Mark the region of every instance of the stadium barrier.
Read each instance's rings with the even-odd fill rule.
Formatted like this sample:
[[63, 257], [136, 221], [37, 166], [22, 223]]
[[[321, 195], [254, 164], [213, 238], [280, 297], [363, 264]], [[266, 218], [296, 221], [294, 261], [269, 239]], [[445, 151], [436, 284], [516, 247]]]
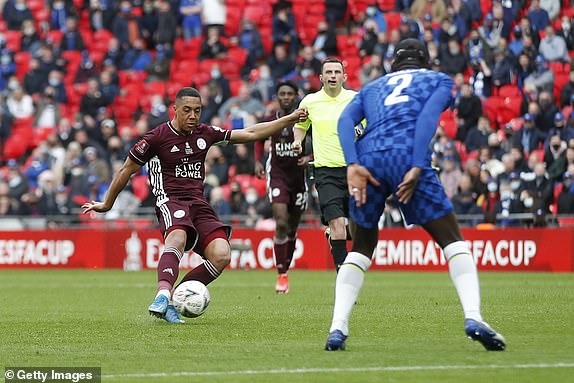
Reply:
[[[161, 237], [157, 229], [145, 229], [137, 230], [128, 228], [111, 230], [84, 229], [0, 231], [0, 269], [13, 268], [66, 268], [123, 269], [127, 271], [155, 269], [163, 247]], [[574, 227], [558, 228], [522, 228], [487, 230], [467, 229], [463, 230], [480, 270], [507, 271], [574, 272]], [[390, 228], [381, 231], [371, 270], [446, 271], [446, 264], [439, 248], [421, 228], [410, 229]], [[251, 229], [235, 229], [231, 240], [232, 254], [230, 269], [274, 269], [273, 246], [273, 231], [258, 231]], [[321, 229], [300, 229], [293, 261], [293, 269], [327, 270], [333, 268], [328, 245]], [[197, 254], [191, 253], [184, 256], [181, 263], [182, 268], [192, 268], [202, 261]]]

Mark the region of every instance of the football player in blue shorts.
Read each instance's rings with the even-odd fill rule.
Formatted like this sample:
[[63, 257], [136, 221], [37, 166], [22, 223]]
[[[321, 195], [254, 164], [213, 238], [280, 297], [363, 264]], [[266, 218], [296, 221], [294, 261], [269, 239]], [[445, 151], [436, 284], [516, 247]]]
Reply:
[[[397, 44], [394, 53], [392, 72], [366, 85], [345, 108], [338, 122], [339, 137], [348, 166], [347, 170], [353, 245], [337, 275], [333, 318], [325, 349], [331, 351], [344, 349], [349, 330], [349, 317], [363, 283], [365, 271], [369, 268], [378, 240], [378, 223], [388, 196], [398, 202], [408, 224], [420, 224], [441, 248], [448, 262], [449, 272], [464, 312], [464, 325], [467, 336], [481, 343], [487, 350], [502, 351], [506, 346], [505, 338], [483, 321], [480, 309], [480, 291], [476, 265], [468, 245], [462, 237], [452, 206], [431, 164], [430, 140], [434, 136], [440, 113], [451, 104], [453, 82], [448, 75], [428, 69], [428, 52], [425, 45], [417, 39], [405, 39]], [[354, 140], [354, 126], [364, 118], [368, 123], [361, 138]]]

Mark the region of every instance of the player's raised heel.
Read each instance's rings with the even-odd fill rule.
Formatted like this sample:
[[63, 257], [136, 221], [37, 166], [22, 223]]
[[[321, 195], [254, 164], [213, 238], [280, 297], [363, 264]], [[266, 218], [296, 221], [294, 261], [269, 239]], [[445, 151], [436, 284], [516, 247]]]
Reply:
[[166, 296], [162, 295], [158, 295], [149, 307], [148, 310], [150, 314], [159, 318], [163, 318], [166, 313], [169, 304], [169, 300]]
[[471, 339], [479, 342], [489, 351], [504, 351], [506, 347], [506, 341], [504, 337], [493, 329], [486, 323], [477, 321], [473, 319], [465, 319], [465, 331], [467, 336]]
[[330, 332], [325, 346], [325, 351], [332, 351], [345, 350], [346, 344], [345, 344], [347, 336], [343, 334], [341, 330], [335, 330]]
[[173, 305], [168, 305], [164, 317], [163, 315], [163, 319], [170, 323], [185, 323], [185, 321], [180, 318], [179, 314]]
[[279, 274], [277, 280], [277, 284], [276, 282], [275, 289], [277, 294], [287, 294], [289, 291], [289, 284], [288, 275], [286, 274]]

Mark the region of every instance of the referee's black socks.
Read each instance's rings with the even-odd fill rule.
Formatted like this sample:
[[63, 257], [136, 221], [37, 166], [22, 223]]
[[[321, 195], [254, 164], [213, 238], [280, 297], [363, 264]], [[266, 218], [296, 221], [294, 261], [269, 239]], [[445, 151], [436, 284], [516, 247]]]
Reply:
[[329, 239], [331, 247], [331, 251], [333, 258], [337, 271], [338, 271], [340, 267], [344, 262], [347, 255], [347, 242], [345, 239], [341, 240], [335, 240]]

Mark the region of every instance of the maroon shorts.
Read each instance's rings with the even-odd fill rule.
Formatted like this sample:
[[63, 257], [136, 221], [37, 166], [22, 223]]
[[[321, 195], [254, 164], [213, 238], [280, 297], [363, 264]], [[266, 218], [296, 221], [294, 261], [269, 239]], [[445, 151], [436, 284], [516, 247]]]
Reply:
[[193, 249], [201, 254], [208, 243], [205, 243], [206, 239], [210, 240], [210, 234], [221, 227], [224, 230], [228, 239], [231, 234], [231, 227], [222, 223], [213, 209], [206, 200], [198, 199], [192, 199], [188, 200], [176, 199], [172, 199], [156, 208], [156, 214], [160, 225], [160, 229], [164, 238], [173, 230], [177, 228], [185, 228], [187, 232], [187, 239], [185, 247], [185, 252]]
[[306, 209], [307, 205], [308, 192], [305, 172], [298, 171], [286, 172], [279, 169], [272, 168], [268, 175], [268, 186], [267, 190], [269, 201], [272, 203], [282, 203], [288, 205], [288, 210], [297, 209], [303, 211]]

